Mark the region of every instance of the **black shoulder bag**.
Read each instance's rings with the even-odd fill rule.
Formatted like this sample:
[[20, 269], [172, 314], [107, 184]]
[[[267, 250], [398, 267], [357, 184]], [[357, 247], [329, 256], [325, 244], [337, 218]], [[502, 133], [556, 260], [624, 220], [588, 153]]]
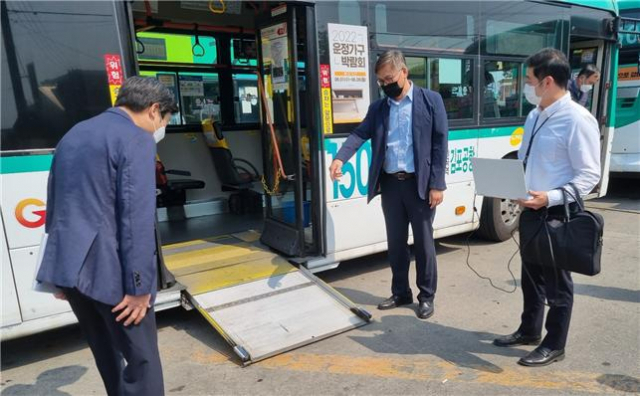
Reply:
[[[550, 215], [547, 207], [539, 210], [524, 210], [521, 214], [519, 226], [520, 246], [522, 256], [527, 258], [528, 262], [539, 265], [556, 267], [569, 271], [591, 276], [596, 275], [600, 272], [604, 223], [602, 215], [585, 210], [583, 201], [575, 185], [569, 183], [572, 191], [562, 188], [564, 207], [564, 213], [560, 215]], [[534, 138], [544, 123], [535, 131], [536, 120], [532, 137], [523, 162], [525, 169]], [[568, 197], [573, 198], [578, 208], [572, 212], [569, 207]]]
[[[570, 183], [572, 192], [562, 189], [564, 201], [564, 215], [550, 215], [546, 209], [536, 211], [528, 210], [522, 212], [520, 222], [520, 244], [523, 257], [527, 257], [527, 261], [540, 265], [553, 266], [569, 271], [591, 276], [600, 274], [604, 221], [601, 215], [585, 210], [583, 202], [576, 187]], [[573, 198], [577, 205], [577, 210], [572, 213], [569, 208], [568, 197]]]

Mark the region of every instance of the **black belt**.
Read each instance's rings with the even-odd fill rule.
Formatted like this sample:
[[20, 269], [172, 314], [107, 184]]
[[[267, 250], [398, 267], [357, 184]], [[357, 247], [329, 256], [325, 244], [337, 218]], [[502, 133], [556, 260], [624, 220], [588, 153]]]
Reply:
[[415, 177], [415, 173], [400, 172], [392, 173], [386, 173], [385, 171], [385, 174], [397, 180], [402, 181], [412, 179]]

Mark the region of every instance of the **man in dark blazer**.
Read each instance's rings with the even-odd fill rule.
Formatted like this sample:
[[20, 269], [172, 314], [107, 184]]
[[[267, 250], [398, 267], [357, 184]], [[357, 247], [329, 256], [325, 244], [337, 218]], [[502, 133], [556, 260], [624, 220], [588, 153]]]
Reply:
[[157, 287], [157, 272], [155, 231], [155, 165], [156, 143], [164, 134], [164, 129], [176, 107], [172, 93], [158, 81], [151, 78], [133, 77], [125, 81], [119, 92], [115, 107], [76, 125], [64, 136], [57, 146], [49, 178], [46, 223], [48, 238], [37, 280], [57, 285], [63, 292], [56, 297], [68, 300], [88, 341], [107, 391], [108, 395], [160, 395], [164, 393], [162, 371], [157, 343], [157, 333], [153, 305]]
[[434, 298], [437, 286], [437, 268], [432, 226], [436, 206], [442, 202], [445, 188], [445, 166], [447, 158], [448, 122], [442, 98], [438, 93], [414, 85], [408, 78], [408, 71], [403, 54], [393, 49], [381, 55], [376, 64], [375, 71], [379, 85], [387, 96], [371, 104], [364, 120], [350, 135], [339, 151], [330, 167], [330, 176], [335, 180], [342, 176], [341, 168], [353, 155], [366, 140], [371, 139], [372, 149], [372, 159], [368, 180], [368, 201], [381, 194], [383, 211], [385, 219], [392, 276], [392, 296], [377, 306], [382, 310], [413, 303], [413, 297], [409, 282], [410, 253], [408, 243], [408, 228], [410, 223], [413, 230], [418, 292], [417, 317], [425, 319], [434, 314]]

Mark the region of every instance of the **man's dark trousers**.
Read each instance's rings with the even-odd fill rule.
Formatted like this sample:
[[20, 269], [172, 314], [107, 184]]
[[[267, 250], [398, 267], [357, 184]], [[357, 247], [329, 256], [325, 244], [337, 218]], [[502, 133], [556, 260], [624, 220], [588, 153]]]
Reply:
[[[521, 282], [524, 300], [524, 306], [519, 331], [526, 335], [537, 336], [541, 334], [544, 315], [545, 298], [548, 302], [550, 307], [547, 316], [545, 326], [547, 334], [540, 345], [553, 350], [564, 349], [567, 339], [573, 304], [573, 282], [570, 272], [548, 265], [544, 266], [528, 261], [526, 257], [522, 257], [522, 264]], [[550, 216], [562, 208], [553, 207], [549, 211]]]
[[88, 341], [107, 392], [109, 396], [124, 395], [156, 396], [164, 394], [162, 369], [157, 344], [157, 333], [154, 309], [149, 309], [146, 315], [139, 325], [123, 326], [123, 320], [119, 323], [114, 320], [118, 315], [110, 312], [113, 307], [93, 300], [83, 295], [76, 289], [65, 288], [64, 292], [79, 322], [81, 329]]
[[400, 297], [412, 296], [409, 282], [410, 254], [408, 243], [408, 228], [410, 223], [413, 231], [417, 279], [416, 279], [419, 290], [418, 301], [423, 302], [433, 302], [437, 286], [437, 270], [436, 255], [433, 237], [433, 221], [435, 214], [435, 210], [430, 208], [428, 202], [419, 197], [415, 178], [400, 180], [391, 175], [382, 172], [381, 179], [381, 196], [387, 234], [389, 259], [392, 271], [392, 295]]

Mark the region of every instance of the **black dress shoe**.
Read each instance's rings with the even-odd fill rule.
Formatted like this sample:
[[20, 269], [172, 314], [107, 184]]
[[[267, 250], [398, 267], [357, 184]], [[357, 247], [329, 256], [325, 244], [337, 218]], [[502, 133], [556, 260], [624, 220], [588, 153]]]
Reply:
[[520, 365], [533, 367], [540, 366], [545, 366], [557, 361], [560, 361], [564, 359], [565, 355], [564, 349], [558, 350], [552, 350], [548, 348], [540, 346], [526, 356], [520, 359], [518, 362]]
[[523, 335], [519, 330], [514, 333], [509, 335], [499, 337], [493, 340], [493, 344], [500, 347], [506, 347], [522, 345], [538, 345], [541, 340], [541, 336], [531, 336]]
[[427, 319], [433, 315], [434, 313], [434, 307], [433, 302], [429, 302], [423, 301], [418, 304], [417, 315], [418, 318], [423, 319]]
[[378, 305], [378, 310], [386, 310], [398, 307], [404, 305], [408, 305], [413, 303], [412, 296], [401, 297], [397, 296], [392, 296], [385, 300]]

